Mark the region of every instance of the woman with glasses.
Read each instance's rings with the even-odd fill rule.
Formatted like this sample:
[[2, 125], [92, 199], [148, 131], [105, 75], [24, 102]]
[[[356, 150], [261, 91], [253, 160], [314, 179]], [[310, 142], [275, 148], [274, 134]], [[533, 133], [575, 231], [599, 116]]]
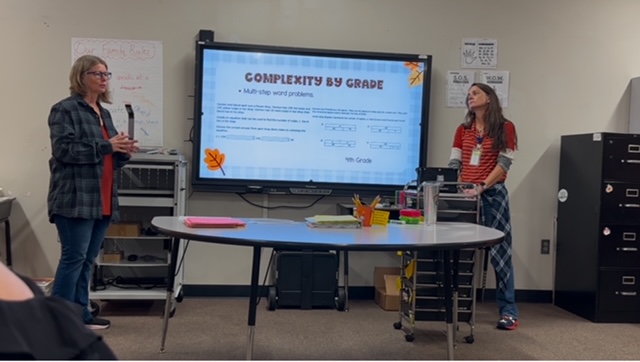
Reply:
[[83, 319], [86, 326], [92, 329], [107, 329], [110, 325], [109, 321], [92, 316], [89, 309], [88, 289], [94, 262], [102, 245], [109, 223], [118, 220], [118, 198], [115, 178], [117, 169], [123, 167], [138, 148], [135, 140], [130, 140], [127, 134], [118, 132], [115, 128], [109, 111], [103, 107], [104, 103], [111, 103], [109, 85], [111, 74], [105, 61], [93, 55], [85, 55], [76, 60], [70, 71], [70, 96], [52, 106], [48, 121], [50, 132], [52, 156], [49, 161], [50, 179], [48, 198], [48, 219], [56, 226], [61, 247], [61, 254], [51, 294], [80, 305], [83, 310]]

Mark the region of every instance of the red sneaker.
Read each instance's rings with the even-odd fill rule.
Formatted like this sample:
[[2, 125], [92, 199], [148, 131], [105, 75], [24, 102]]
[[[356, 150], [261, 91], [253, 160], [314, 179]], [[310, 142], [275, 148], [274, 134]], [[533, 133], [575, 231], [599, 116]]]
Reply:
[[498, 329], [507, 330], [515, 330], [519, 324], [518, 320], [513, 318], [513, 317], [505, 315], [506, 316], [502, 316], [500, 320], [498, 321], [497, 326]]

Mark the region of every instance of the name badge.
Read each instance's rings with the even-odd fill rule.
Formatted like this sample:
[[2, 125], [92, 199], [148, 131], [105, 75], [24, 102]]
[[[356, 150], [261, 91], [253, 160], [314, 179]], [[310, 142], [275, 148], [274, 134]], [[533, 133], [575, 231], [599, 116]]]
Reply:
[[477, 140], [478, 143], [472, 152], [471, 158], [470, 161], [470, 165], [474, 166], [478, 166], [480, 164], [480, 160], [482, 151], [482, 146], [483, 138], [485, 137], [479, 136], [478, 135]]
[[473, 151], [472, 152], [471, 158], [470, 161], [470, 165], [474, 166], [478, 166], [480, 164], [480, 160], [482, 152], [482, 150], [481, 145], [477, 145]]

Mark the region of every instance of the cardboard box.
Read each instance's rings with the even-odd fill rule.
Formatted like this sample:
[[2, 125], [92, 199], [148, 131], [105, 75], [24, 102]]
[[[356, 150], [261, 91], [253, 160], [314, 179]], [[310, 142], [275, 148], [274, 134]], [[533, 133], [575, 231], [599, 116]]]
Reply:
[[120, 263], [124, 258], [124, 251], [105, 251], [102, 256], [102, 262], [105, 263]]
[[375, 302], [384, 310], [393, 311], [398, 311], [400, 306], [400, 294], [398, 289], [396, 280], [400, 275], [400, 267], [375, 267], [374, 272]]
[[140, 236], [141, 232], [141, 223], [128, 223], [124, 223], [110, 224], [110, 225], [107, 231], [106, 236], [115, 237], [136, 237]]

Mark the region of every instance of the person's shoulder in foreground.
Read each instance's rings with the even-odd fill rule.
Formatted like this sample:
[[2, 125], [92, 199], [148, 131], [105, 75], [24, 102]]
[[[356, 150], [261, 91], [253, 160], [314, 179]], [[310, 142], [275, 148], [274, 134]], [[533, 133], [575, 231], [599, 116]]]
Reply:
[[4, 264], [0, 263], [0, 294], [0, 353], [0, 360], [20, 360], [29, 359], [60, 360], [83, 359], [116, 359], [115, 355], [104, 342], [101, 337], [85, 327], [81, 317], [81, 310], [76, 306], [60, 298], [54, 297], [46, 297], [35, 283], [28, 278], [18, 276], [8, 269]]

